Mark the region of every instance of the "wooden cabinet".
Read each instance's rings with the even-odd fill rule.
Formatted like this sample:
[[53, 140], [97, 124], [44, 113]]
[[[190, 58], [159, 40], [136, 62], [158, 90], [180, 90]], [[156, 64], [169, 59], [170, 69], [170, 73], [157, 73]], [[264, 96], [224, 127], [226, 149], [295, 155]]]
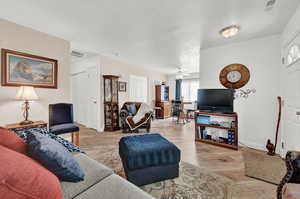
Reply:
[[171, 109], [172, 111], [171, 103], [169, 102], [156, 102], [156, 107], [158, 107], [161, 109], [157, 109], [156, 112], [156, 118], [158, 119], [162, 119], [167, 118], [171, 116]]
[[115, 131], [120, 129], [119, 124], [119, 115], [118, 96], [118, 76], [109, 75], [105, 75], [103, 76], [104, 82], [104, 115], [105, 131]]
[[155, 106], [157, 107], [156, 110], [156, 118], [159, 119], [163, 119], [171, 116], [171, 113], [172, 109], [171, 104], [169, 101], [169, 87], [164, 85], [156, 85], [155, 90]]
[[169, 101], [169, 87], [164, 85], [156, 85], [155, 90], [155, 100], [156, 102], [160, 102]]

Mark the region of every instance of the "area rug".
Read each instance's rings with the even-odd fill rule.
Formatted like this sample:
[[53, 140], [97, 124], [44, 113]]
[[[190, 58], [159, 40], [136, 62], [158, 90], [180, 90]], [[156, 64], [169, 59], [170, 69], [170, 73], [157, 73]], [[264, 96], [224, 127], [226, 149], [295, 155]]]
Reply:
[[201, 168], [195, 166], [185, 162], [181, 162], [180, 167], [180, 172], [179, 177], [174, 179], [156, 183], [148, 185], [141, 187], [142, 189], [158, 199], [230, 199], [231, 197], [230, 191], [233, 181], [222, 176], [217, 175], [205, 169]]
[[247, 148], [244, 148], [242, 151], [245, 164], [245, 175], [254, 178], [267, 182], [277, 185], [279, 184], [286, 173], [286, 168], [284, 160], [281, 157], [277, 156], [271, 156], [266, 154], [268, 153], [265, 152]]
[[[161, 182], [155, 183], [140, 187], [146, 192], [158, 199], [230, 199], [231, 193], [230, 194], [231, 186], [234, 184], [233, 181], [225, 177], [216, 174], [206, 169], [200, 168], [191, 164], [181, 161], [180, 166], [180, 172], [178, 178]], [[104, 146], [94, 147], [86, 150], [88, 155], [107, 166], [113, 169], [115, 172], [117, 174], [124, 178], [125, 176], [120, 157], [119, 158], [118, 152], [118, 148], [113, 145]]]

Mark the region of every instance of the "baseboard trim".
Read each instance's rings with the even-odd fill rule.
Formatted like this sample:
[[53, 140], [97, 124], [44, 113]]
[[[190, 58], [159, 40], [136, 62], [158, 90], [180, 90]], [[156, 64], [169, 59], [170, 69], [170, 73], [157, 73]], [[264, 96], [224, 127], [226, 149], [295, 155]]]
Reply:
[[265, 151], [267, 151], [265, 147], [266, 146], [262, 146], [254, 143], [248, 142], [239, 142], [239, 146], [249, 147], [249, 148]]

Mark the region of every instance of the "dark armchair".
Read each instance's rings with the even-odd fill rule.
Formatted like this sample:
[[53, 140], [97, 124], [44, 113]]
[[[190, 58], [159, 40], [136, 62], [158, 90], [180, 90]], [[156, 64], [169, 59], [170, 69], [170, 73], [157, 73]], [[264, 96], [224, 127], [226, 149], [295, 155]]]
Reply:
[[287, 172], [285, 176], [282, 180], [278, 187], [277, 192], [277, 198], [280, 199], [300, 199], [300, 152], [293, 151], [289, 151], [286, 156], [286, 160]]
[[74, 143], [74, 137], [76, 137], [76, 141], [75, 143], [78, 147], [79, 145], [79, 127], [75, 125], [74, 126], [73, 111], [73, 104], [59, 103], [57, 104], [50, 104], [49, 107], [49, 131], [54, 134], [57, 135], [68, 133], [71, 133], [72, 139], [72, 143]]
[[[141, 105], [141, 103], [137, 102], [125, 102], [121, 108], [120, 113], [120, 115], [121, 127], [124, 133], [127, 132], [138, 132], [138, 129], [146, 129], [148, 133], [149, 132], [151, 127], [151, 119], [150, 119], [144, 124], [140, 126], [135, 130], [132, 131], [128, 125], [126, 121], [126, 118], [129, 116], [134, 116], [139, 109]], [[134, 105], [136, 110], [135, 109], [135, 113], [132, 113], [132, 110], [128, 110], [128, 106], [131, 106], [129, 105]]]

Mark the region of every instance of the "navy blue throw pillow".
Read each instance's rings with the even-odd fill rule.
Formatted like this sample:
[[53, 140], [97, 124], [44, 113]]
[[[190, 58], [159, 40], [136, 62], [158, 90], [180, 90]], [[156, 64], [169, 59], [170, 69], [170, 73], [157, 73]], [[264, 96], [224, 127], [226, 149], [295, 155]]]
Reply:
[[132, 115], [132, 116], [136, 114], [137, 110], [136, 109], [136, 105], [134, 104], [126, 104], [126, 107], [130, 115]]
[[83, 169], [79, 165], [79, 164], [73, 157], [69, 152], [63, 145], [52, 139], [48, 136], [35, 132], [31, 133], [29, 131], [27, 135], [28, 147], [27, 149], [30, 156], [41, 164], [46, 168], [53, 173], [62, 181], [74, 182], [78, 182], [84, 180], [85, 175]]

